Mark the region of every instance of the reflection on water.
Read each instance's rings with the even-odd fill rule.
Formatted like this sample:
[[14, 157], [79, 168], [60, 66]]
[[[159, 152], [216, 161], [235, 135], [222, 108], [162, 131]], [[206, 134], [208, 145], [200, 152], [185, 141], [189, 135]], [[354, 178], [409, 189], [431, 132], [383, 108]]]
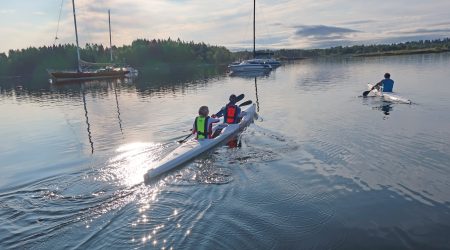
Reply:
[[123, 135], [122, 121], [120, 117], [120, 112], [119, 103], [117, 95], [117, 88], [118, 83], [116, 81], [114, 88], [113, 86], [114, 90], [115, 98], [116, 99], [117, 113], [119, 115], [117, 115], [119, 123], [120, 130]]
[[[245, 77], [227, 76], [223, 70], [209, 69], [199, 70], [165, 69], [169, 74], [143, 72], [139, 78], [88, 82], [66, 85], [32, 84], [23, 79], [1, 79], [0, 104], [2, 108], [0, 128], [0, 248], [11, 249], [97, 248], [232, 249], [355, 249], [406, 248], [443, 249], [448, 248], [450, 189], [449, 179], [450, 145], [450, 95], [448, 86], [450, 54], [392, 57], [312, 60], [283, 65], [269, 75]], [[242, 93], [258, 105], [258, 113], [265, 118], [253, 123], [238, 139], [239, 147], [219, 147], [148, 185], [143, 184], [143, 175], [152, 163], [162, 158], [178, 146], [177, 141], [187, 135], [200, 105], [208, 105], [212, 111], [221, 108], [231, 93]], [[387, 103], [378, 98], [360, 98], [368, 82], [385, 72], [387, 68], [396, 75], [396, 92], [418, 102], [417, 106]], [[430, 84], [423, 89], [423, 82]]]
[[90, 124], [89, 121], [87, 108], [86, 104], [85, 91], [83, 83], [81, 86], [81, 90], [83, 99], [83, 103], [85, 114], [87, 129], [88, 134], [89, 142], [91, 146], [91, 153], [94, 153], [94, 145], [92, 139], [90, 128]]
[[255, 84], [255, 95], [257, 107], [257, 112], [260, 112], [260, 108], [258, 94], [257, 82], [257, 78], [255, 76], [254, 80]]
[[386, 102], [381, 105], [376, 107], [371, 108], [375, 110], [380, 110], [385, 115], [385, 119], [387, 119], [387, 116], [389, 116], [391, 111], [393, 110], [392, 104], [387, 102]]

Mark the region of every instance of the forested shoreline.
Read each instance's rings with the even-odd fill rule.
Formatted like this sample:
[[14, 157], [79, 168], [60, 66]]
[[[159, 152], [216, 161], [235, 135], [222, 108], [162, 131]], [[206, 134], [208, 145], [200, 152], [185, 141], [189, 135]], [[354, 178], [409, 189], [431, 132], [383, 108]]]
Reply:
[[[119, 47], [113, 47], [114, 62], [121, 65], [130, 65], [138, 69], [149, 70], [158, 70], [162, 72], [170, 72], [169, 68], [174, 65], [181, 67], [187, 66], [194, 67], [201, 65], [225, 65], [235, 60], [252, 58], [253, 54], [249, 51], [231, 52], [226, 47], [208, 45], [204, 43], [184, 42], [179, 39], [173, 40], [169, 39], [165, 40], [157, 40], [137, 39], [130, 44]], [[33, 47], [19, 50], [11, 50], [7, 53], [0, 53], [0, 76], [29, 76], [35, 79], [45, 77], [48, 69], [75, 69], [77, 64], [76, 53], [76, 46], [72, 44], [45, 46], [37, 48]], [[260, 51], [279, 59], [290, 60], [321, 57], [344, 56], [374, 56], [445, 52], [450, 51], [450, 38], [443, 39], [415, 41], [395, 44], [359, 45], [343, 47], [341, 46], [324, 49], [285, 49]], [[97, 63], [110, 63], [110, 49], [100, 44], [87, 44], [80, 49], [81, 58], [86, 61]]]
[[[177, 64], [190, 65], [209, 65], [226, 64], [234, 59], [233, 55], [229, 50], [222, 46], [211, 46], [204, 43], [184, 42], [179, 39], [175, 41], [170, 39], [164, 40], [156, 40], [138, 39], [133, 41], [131, 45], [126, 45], [119, 47], [113, 47], [113, 62], [119, 65], [128, 65], [140, 69], [163, 69], [169, 65]], [[0, 76], [15, 76], [26, 75], [35, 78], [41, 77], [47, 74], [47, 69], [53, 69], [68, 70], [77, 68], [77, 59], [76, 46], [72, 44], [66, 44], [62, 45], [46, 46], [37, 48], [33, 47], [19, 50], [11, 50], [7, 53], [0, 53]], [[102, 45], [94, 44], [87, 44], [80, 49], [80, 55], [82, 60], [95, 63], [110, 63], [110, 50]]]
[[[353, 56], [357, 57], [370, 56], [398, 55], [407, 54], [435, 53], [446, 52], [450, 51], [450, 38], [444, 38], [446, 39], [426, 40], [414, 41], [402, 43], [365, 45], [340, 46], [322, 49], [291, 49], [269, 50], [263, 50], [256, 52], [262, 54], [269, 54], [273, 57], [283, 60], [294, 60], [311, 58], [345, 56]], [[253, 52], [249, 51], [234, 52], [236, 58], [246, 59], [253, 57]]]

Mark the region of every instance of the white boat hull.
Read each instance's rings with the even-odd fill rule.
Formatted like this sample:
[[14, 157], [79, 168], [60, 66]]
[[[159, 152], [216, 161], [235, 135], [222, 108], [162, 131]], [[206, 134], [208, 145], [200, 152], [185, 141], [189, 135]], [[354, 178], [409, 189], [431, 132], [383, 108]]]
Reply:
[[[144, 176], [145, 181], [148, 181], [175, 168], [192, 160], [201, 154], [227, 141], [253, 122], [256, 112], [255, 104], [253, 104], [245, 110], [245, 114], [240, 123], [238, 124], [230, 124], [222, 129], [221, 134], [212, 139], [195, 140], [194, 138], [187, 141], [170, 153], [150, 169]], [[216, 129], [221, 124], [215, 126]]]
[[270, 65], [261, 64], [257, 63], [251, 63], [243, 62], [239, 64], [233, 64], [229, 65], [229, 68], [231, 72], [267, 72], [273, 69], [272, 68]]
[[[408, 99], [392, 93], [386, 92], [382, 92], [376, 89], [373, 89], [371, 92], [378, 96], [382, 97], [384, 100], [392, 102], [400, 103], [411, 104], [411, 101]], [[368, 89], [371, 90], [374, 85], [370, 84], [368, 84]]]

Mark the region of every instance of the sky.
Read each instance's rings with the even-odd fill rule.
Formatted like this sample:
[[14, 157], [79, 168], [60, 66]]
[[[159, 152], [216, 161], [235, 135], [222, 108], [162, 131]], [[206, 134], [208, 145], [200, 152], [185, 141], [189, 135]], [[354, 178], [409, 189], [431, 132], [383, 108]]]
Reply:
[[[256, 0], [256, 47], [262, 49], [299, 48], [323, 48], [335, 46], [349, 46], [359, 44], [395, 43], [409, 41], [450, 37], [450, 0]], [[111, 9], [111, 19], [113, 44], [117, 46], [128, 45], [137, 38], [156, 39], [179, 38], [184, 41], [203, 42], [207, 44], [224, 46], [231, 50], [252, 49], [253, 0], [75, 0], [80, 45], [91, 43], [109, 45], [108, 22], [107, 9]], [[8, 50], [51, 45], [55, 44], [75, 43], [75, 40], [71, 0], [0, 0], [0, 53]], [[61, 8], [61, 18], [58, 24]], [[58, 39], [54, 41], [57, 33]]]

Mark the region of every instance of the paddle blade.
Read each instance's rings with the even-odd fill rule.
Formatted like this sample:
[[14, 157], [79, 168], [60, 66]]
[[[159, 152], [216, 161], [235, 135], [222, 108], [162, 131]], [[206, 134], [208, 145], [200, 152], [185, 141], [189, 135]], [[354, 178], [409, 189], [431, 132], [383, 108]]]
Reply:
[[187, 139], [193, 135], [191, 132], [189, 135], [188, 135], [182, 140], [176, 141], [181, 144], [182, 143], [184, 143]]
[[245, 102], [244, 102], [238, 106], [240, 107], [252, 104], [252, 102], [253, 101], [249, 100]]
[[245, 96], [244, 94], [241, 94], [236, 97], [236, 102], [238, 102], [242, 100]]
[[366, 91], [364, 91], [362, 95], [365, 97], [370, 93], [370, 90]]

